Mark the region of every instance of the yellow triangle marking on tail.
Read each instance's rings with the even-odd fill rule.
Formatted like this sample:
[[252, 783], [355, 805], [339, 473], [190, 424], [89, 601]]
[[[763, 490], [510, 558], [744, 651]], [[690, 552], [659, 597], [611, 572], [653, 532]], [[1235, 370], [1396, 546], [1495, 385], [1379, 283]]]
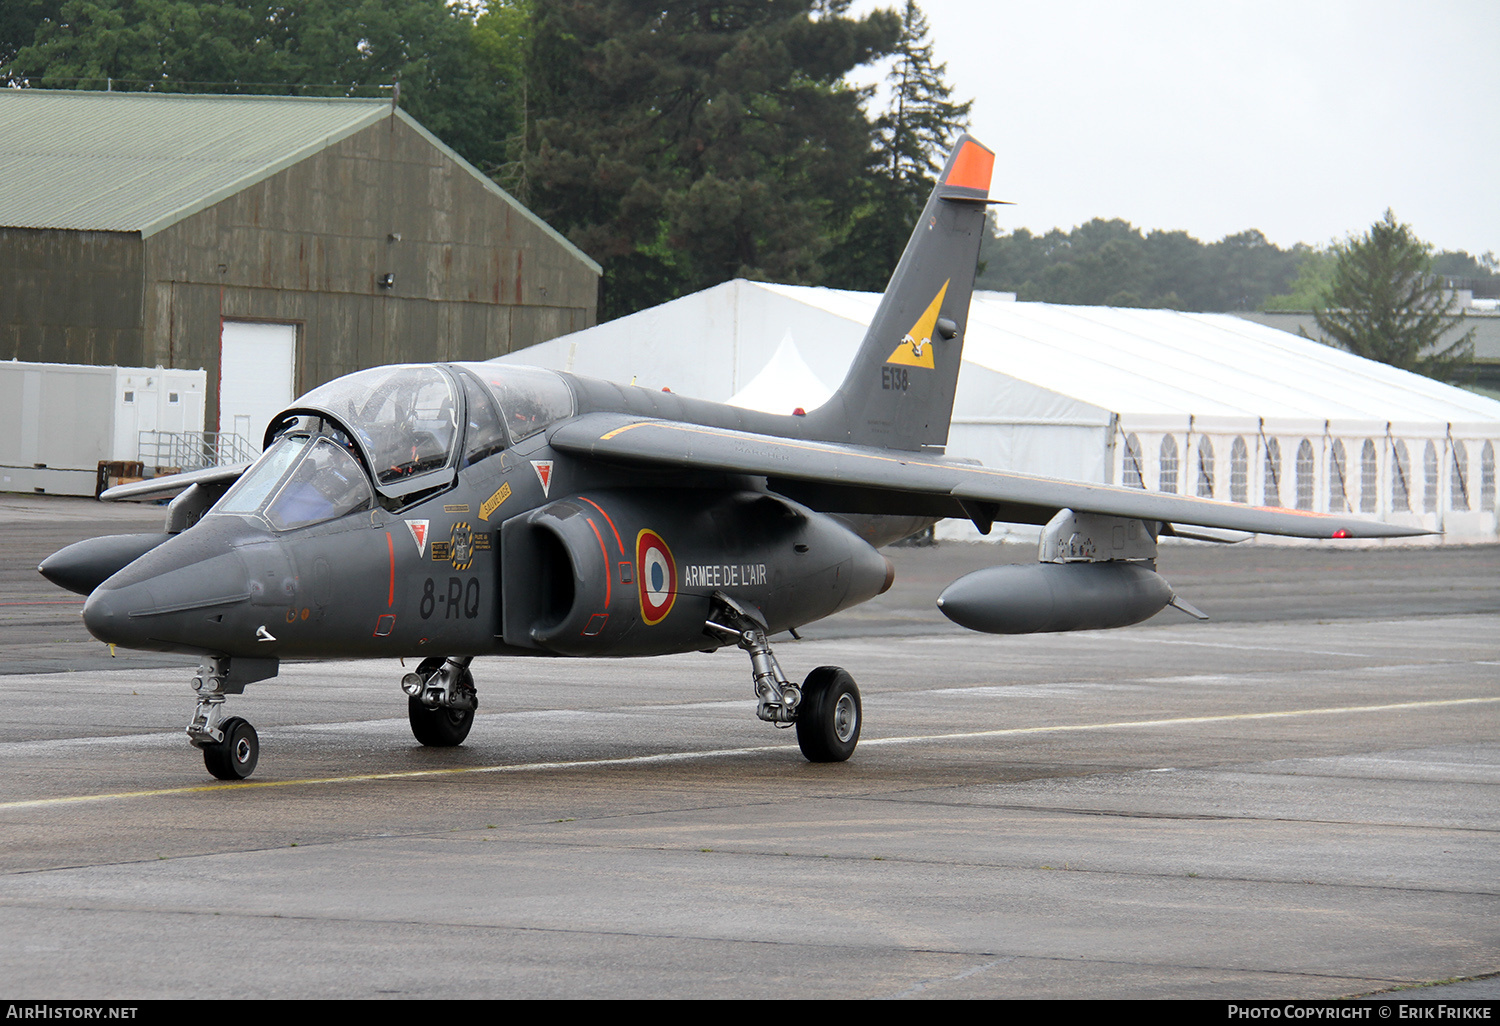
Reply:
[[887, 363], [934, 369], [932, 338], [939, 313], [950, 280], [946, 281], [909, 333], [898, 344], [887, 359]]

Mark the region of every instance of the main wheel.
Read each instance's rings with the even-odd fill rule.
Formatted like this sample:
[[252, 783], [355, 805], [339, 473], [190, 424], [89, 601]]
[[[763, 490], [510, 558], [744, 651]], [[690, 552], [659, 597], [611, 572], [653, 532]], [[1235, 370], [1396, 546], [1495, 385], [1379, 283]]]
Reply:
[[[466, 738], [472, 726], [475, 714], [475, 710], [462, 711], [439, 707], [434, 709], [422, 703], [419, 697], [409, 697], [408, 706], [409, 720], [414, 737], [422, 745], [434, 747], [452, 747], [460, 745]], [[415, 672], [426, 682], [445, 665], [446, 659], [442, 657], [431, 657], [422, 661]], [[458, 687], [473, 691], [473, 675], [465, 668]]]
[[796, 729], [799, 746], [805, 758], [813, 762], [843, 762], [852, 755], [859, 740], [862, 717], [862, 707], [859, 691], [852, 677], [841, 667], [825, 666], [813, 670], [803, 682], [802, 697], [797, 710]]
[[475, 714], [474, 710], [463, 711], [443, 708], [428, 708], [417, 697], [408, 697], [409, 720], [414, 737], [421, 744], [434, 747], [451, 747], [459, 745], [465, 740], [472, 726]]
[[222, 723], [223, 741], [202, 746], [206, 769], [215, 777], [224, 780], [237, 780], [249, 778], [258, 763], [259, 745], [258, 735], [252, 725], [242, 718], [232, 717]]

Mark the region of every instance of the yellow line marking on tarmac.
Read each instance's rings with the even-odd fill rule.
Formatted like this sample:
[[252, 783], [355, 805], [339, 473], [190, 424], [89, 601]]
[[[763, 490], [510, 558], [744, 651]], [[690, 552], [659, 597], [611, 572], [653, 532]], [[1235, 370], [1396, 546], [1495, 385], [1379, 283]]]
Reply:
[[624, 758], [538, 763], [401, 771], [330, 777], [296, 779], [277, 781], [240, 781], [172, 788], [15, 801], [0, 803], [0, 811], [80, 803], [219, 791], [327, 784], [361, 783], [375, 781], [474, 774], [529, 772], [609, 766], [622, 766], [670, 762], [783, 750], [790, 746], [775, 745], [757, 747], [651, 755]]
[[[475, 774], [511, 773], [660, 764], [788, 750], [789, 744], [662, 754], [621, 758], [401, 771], [276, 781], [243, 781], [161, 789], [0, 802], [0, 811], [107, 801], [233, 790], [257, 789], [328, 784], [341, 784]], [[1500, 696], [1492, 697], [1423, 701], [1366, 706], [1348, 706], [1253, 713], [996, 729], [968, 732], [866, 739], [859, 742], [865, 747], [1082, 731], [1110, 730], [1303, 717], [1308, 716], [1398, 711], [1466, 705], [1500, 703]]]

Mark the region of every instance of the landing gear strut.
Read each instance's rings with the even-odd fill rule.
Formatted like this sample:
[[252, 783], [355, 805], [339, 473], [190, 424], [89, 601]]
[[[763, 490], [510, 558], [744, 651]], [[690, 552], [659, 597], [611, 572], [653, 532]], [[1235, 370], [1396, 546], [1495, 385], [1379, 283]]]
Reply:
[[204, 658], [192, 685], [197, 694], [197, 703], [192, 721], [186, 729], [192, 744], [203, 751], [205, 766], [214, 777], [224, 780], [241, 780], [249, 777], [258, 763], [259, 739], [254, 727], [241, 717], [224, 717], [224, 705], [229, 674], [229, 658], [212, 656]]
[[781, 728], [796, 726], [799, 746], [805, 758], [813, 762], [839, 762], [848, 760], [857, 746], [862, 722], [862, 706], [859, 691], [852, 677], [840, 667], [827, 666], [814, 669], [799, 687], [787, 679], [772, 651], [763, 620], [726, 595], [717, 592], [705, 629], [729, 638], [750, 655], [755, 692], [758, 700], [757, 716]]
[[452, 747], [463, 743], [471, 729], [477, 707], [477, 694], [469, 668], [473, 656], [438, 658], [425, 659], [414, 673], [409, 673], [402, 679], [402, 688], [407, 693], [409, 721], [415, 738], [421, 744], [434, 747]]

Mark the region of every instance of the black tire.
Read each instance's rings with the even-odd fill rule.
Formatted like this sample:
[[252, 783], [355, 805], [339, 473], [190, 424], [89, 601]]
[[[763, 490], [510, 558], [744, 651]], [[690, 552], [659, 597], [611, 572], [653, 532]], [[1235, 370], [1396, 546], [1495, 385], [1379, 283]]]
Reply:
[[224, 737], [221, 742], [207, 744], [202, 747], [206, 769], [215, 777], [222, 780], [239, 780], [247, 778], [252, 774], [258, 762], [259, 746], [258, 734], [250, 723], [240, 717], [230, 717], [221, 726]]
[[434, 747], [452, 747], [461, 745], [471, 730], [475, 714], [474, 710], [463, 711], [441, 708], [429, 708], [421, 703], [420, 698], [408, 697], [409, 720], [414, 737], [422, 745]]
[[798, 743], [804, 757], [813, 762], [842, 762], [850, 758], [857, 745], [862, 725], [862, 706], [859, 691], [852, 677], [841, 667], [825, 666], [813, 670], [804, 681], [796, 722]]
[[[476, 713], [472, 709], [464, 712], [450, 709], [428, 707], [415, 697], [409, 697], [408, 704], [409, 720], [414, 737], [421, 744], [432, 747], [454, 747], [463, 743], [469, 733]], [[416, 671], [425, 682], [443, 667], [446, 661], [445, 657], [432, 657], [422, 661]], [[472, 691], [473, 685], [472, 674], [466, 667], [459, 685]]]

